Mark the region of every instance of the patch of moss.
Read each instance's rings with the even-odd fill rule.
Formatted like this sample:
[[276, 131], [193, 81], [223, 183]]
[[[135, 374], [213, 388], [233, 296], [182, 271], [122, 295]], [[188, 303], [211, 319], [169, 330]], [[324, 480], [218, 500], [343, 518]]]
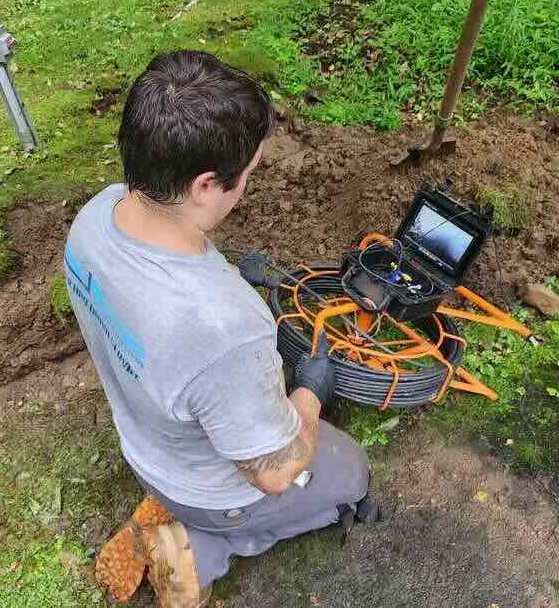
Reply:
[[15, 267], [17, 263], [18, 257], [17, 253], [11, 248], [11, 243], [4, 232], [0, 231], [0, 278], [4, 277], [7, 273]]
[[57, 317], [61, 320], [65, 321], [72, 315], [72, 308], [64, 274], [60, 272], [56, 274], [51, 284], [50, 291], [50, 299], [52, 307]]
[[494, 224], [496, 228], [506, 234], [514, 235], [532, 226], [534, 219], [534, 207], [533, 202], [526, 193], [516, 186], [510, 185], [500, 189], [487, 189], [479, 193], [479, 200], [484, 211], [492, 214]]
[[212, 593], [212, 597], [217, 607], [220, 602], [237, 597], [241, 594], [241, 588], [240, 579], [241, 569], [239, 560], [234, 560], [228, 574], [215, 582]]
[[63, 536], [53, 540], [41, 540], [15, 546], [4, 546], [0, 559], [0, 605], [5, 608], [74, 608], [81, 606], [93, 608], [105, 606], [104, 594], [83, 572], [89, 565], [89, 561], [83, 558], [83, 550], [77, 545], [71, 543]]

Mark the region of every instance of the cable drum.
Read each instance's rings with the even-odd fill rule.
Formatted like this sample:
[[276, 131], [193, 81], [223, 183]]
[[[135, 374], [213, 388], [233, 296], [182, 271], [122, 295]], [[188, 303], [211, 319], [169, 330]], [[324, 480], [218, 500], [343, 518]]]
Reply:
[[[436, 399], [448, 381], [449, 367], [431, 357], [415, 360], [410, 358], [408, 369], [398, 375], [395, 388], [395, 375], [388, 365], [385, 369], [375, 369], [361, 362], [352, 360], [341, 352], [332, 352], [330, 357], [335, 366], [336, 378], [335, 390], [338, 397], [348, 399], [367, 406], [379, 407], [385, 404], [388, 395], [393, 391], [389, 401], [390, 407], [398, 409], [411, 410]], [[316, 304], [316, 298], [300, 289], [295, 303], [294, 281], [286, 279], [282, 285], [269, 292], [268, 304], [275, 318], [280, 321], [278, 325], [278, 349], [286, 364], [295, 366], [303, 354], [311, 352], [313, 322], [298, 317], [293, 312], [297, 304], [307, 307]], [[440, 344], [439, 351], [454, 370], [460, 365], [465, 345], [459, 338], [459, 330], [452, 319], [444, 315], [437, 314], [414, 321], [414, 330], [421, 332], [428, 340]], [[338, 271], [339, 267], [327, 266], [314, 266], [289, 273], [295, 279], [302, 282], [315, 293], [327, 299], [346, 297], [339, 273], [313, 276], [324, 271]]]

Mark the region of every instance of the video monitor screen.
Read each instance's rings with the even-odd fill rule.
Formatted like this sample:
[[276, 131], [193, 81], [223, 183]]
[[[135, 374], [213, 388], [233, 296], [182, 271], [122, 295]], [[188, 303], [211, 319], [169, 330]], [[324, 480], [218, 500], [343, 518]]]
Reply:
[[458, 270], [463, 257], [474, 239], [473, 235], [452, 223], [452, 219], [448, 219], [434, 210], [425, 203], [420, 209], [412, 224], [405, 232], [403, 236], [407, 246], [412, 245], [430, 260], [446, 270], [454, 271]]

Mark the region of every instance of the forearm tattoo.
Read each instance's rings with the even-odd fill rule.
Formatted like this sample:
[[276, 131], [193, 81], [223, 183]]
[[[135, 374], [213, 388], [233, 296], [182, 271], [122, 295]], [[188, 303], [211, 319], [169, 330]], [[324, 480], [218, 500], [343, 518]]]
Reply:
[[270, 470], [278, 471], [286, 464], [293, 461], [298, 462], [307, 459], [309, 452], [306, 442], [299, 436], [287, 446], [275, 452], [248, 460], [236, 461], [237, 468], [250, 478], [254, 478], [263, 473]]

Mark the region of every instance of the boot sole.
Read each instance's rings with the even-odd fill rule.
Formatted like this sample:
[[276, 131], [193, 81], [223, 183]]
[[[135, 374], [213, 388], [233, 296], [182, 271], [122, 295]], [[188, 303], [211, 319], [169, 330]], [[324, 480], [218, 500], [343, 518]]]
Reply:
[[162, 608], [203, 608], [208, 606], [211, 594], [211, 587], [201, 588], [199, 582], [194, 555], [190, 547], [188, 532], [182, 524], [176, 522], [170, 525], [155, 527], [145, 531], [143, 537], [149, 559], [147, 576], [160, 601]]
[[127, 525], [105, 544], [96, 561], [95, 574], [97, 581], [106, 587], [109, 593], [117, 600], [121, 602], [130, 598], [141, 583], [147, 565], [147, 561], [138, 550], [141, 533], [141, 529], [132, 525]]

